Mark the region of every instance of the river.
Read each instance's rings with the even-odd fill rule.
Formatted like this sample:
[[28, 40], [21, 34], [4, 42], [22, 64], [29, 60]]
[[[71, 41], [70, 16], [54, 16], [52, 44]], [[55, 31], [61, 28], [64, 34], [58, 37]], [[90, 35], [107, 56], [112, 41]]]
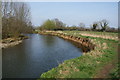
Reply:
[[2, 73], [3, 78], [39, 78], [42, 73], [46, 72], [51, 69], [58, 66], [58, 64], [62, 63], [65, 59], [66, 60], [78, 57], [82, 55], [82, 53], [81, 49], [76, 47], [76, 46], [72, 44], [68, 41], [58, 37], [54, 36], [43, 35], [37, 34], [29, 34], [26, 36], [29, 36], [29, 39], [24, 40], [22, 43], [13, 47], [10, 47], [2, 50], [2, 69], [3, 70]]

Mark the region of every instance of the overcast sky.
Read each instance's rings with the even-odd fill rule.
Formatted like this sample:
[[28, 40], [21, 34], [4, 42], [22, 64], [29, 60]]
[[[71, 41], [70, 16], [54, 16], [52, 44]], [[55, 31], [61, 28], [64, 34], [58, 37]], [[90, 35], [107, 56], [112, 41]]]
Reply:
[[84, 22], [86, 26], [88, 26], [93, 23], [93, 22], [102, 20], [103, 19], [107, 19], [109, 22], [109, 26], [114, 27], [118, 27], [118, 3], [116, 2], [28, 2], [31, 8], [32, 21], [33, 25], [37, 26], [41, 25], [44, 21], [48, 19], [52, 19], [57, 18], [68, 25], [77, 25], [82, 22], [83, 24]]

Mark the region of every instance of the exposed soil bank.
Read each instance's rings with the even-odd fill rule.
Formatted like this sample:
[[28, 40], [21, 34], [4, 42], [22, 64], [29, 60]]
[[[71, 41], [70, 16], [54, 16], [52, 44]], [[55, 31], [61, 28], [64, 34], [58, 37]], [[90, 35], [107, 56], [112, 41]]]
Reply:
[[[115, 65], [112, 61], [115, 59], [117, 59], [115, 56], [117, 55], [117, 52], [118, 48], [117, 50], [118, 41], [113, 40], [109, 39], [99, 38], [94, 37], [82, 36], [79, 34], [81, 32], [73, 31], [75, 32], [70, 31], [68, 32], [62, 32], [67, 35], [69, 34], [70, 35], [79, 36], [77, 37], [81, 36], [83, 38], [89, 38], [91, 42], [91, 43], [95, 44], [95, 49], [90, 51], [91, 52], [86, 52], [81, 56], [80, 57], [68, 60], [67, 60], [60, 64], [59, 65], [58, 67], [53, 68], [47, 72], [43, 73], [40, 77], [41, 78], [95, 78], [93, 77], [98, 78], [113, 78], [111, 77], [117, 78], [118, 74], [115, 73], [114, 76], [109, 75], [109, 72], [110, 74], [112, 68], [113, 68], [115, 67], [109, 64], [110, 63], [111, 63]], [[116, 62], [117, 65], [117, 61], [116, 60], [113, 62]], [[114, 70], [118, 72], [118, 70], [116, 69]], [[105, 77], [104, 75], [105, 73]], [[40, 80], [39, 78], [38, 80]], [[75, 34], [77, 35], [74, 35]]]
[[77, 37], [69, 35], [65, 35], [67, 34], [60, 32], [62, 31], [42, 31], [38, 33], [42, 34], [47, 35], [57, 36], [62, 38], [73, 42], [73, 44], [82, 49], [83, 52], [87, 52], [93, 50], [94, 50], [95, 45], [91, 43], [91, 41], [89, 39], [85, 38]]
[[0, 46], [1, 48], [5, 48], [17, 45], [21, 43], [22, 41], [23, 40], [29, 38], [25, 36], [21, 36], [18, 38], [10, 38], [4, 39], [0, 41]]

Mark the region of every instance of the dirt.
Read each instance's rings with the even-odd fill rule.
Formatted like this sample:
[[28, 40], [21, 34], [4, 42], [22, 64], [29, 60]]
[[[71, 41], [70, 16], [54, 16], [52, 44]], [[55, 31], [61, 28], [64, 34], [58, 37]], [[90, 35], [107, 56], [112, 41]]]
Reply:
[[118, 37], [109, 36], [101, 35], [90, 34], [84, 33], [80, 33], [80, 35], [85, 36], [97, 37], [107, 39], [118, 40]]
[[39, 34], [48, 35], [57, 36], [62, 38], [71, 42], [78, 47], [80, 47], [81, 48], [83, 52], [89, 52], [90, 50], [94, 50], [95, 45], [91, 43], [89, 39], [86, 38], [76, 37], [69, 35], [65, 35], [67, 34], [60, 32], [62, 31], [56, 31], [58, 32], [54, 31], [42, 31], [38, 33], [41, 33]]
[[[96, 75], [95, 74], [94, 78], [109, 78], [109, 74], [112, 69], [114, 68], [117, 61], [116, 59], [118, 58], [115, 59], [104, 66], [103, 67], [102, 69], [98, 71]], [[86, 34], [82, 33], [84, 34], [80, 33], [81, 35], [85, 36], [98, 37], [106, 39], [109, 39], [118, 40], [118, 37], [115, 37], [111, 36], [113, 37], [109, 36], [98, 35]], [[105, 49], [107, 48], [106, 44], [104, 43], [102, 44], [106, 47], [102, 47]], [[64, 71], [61, 73], [66, 73], [64, 74], [68, 73], [68, 71]], [[66, 38], [66, 37], [67, 36], [63, 37]], [[71, 37], [70, 36], [70, 38], [71, 38]], [[115, 45], [115, 47], [116, 47], [116, 46]], [[99, 62], [98, 61], [98, 63], [99, 63]]]
[[10, 38], [4, 39], [0, 41], [0, 48], [6, 48], [17, 45], [21, 43], [22, 43], [23, 40], [29, 38], [25, 36], [21, 36], [23, 37], [15, 38]]
[[93, 77], [96, 78], [110, 78], [109, 74], [112, 69], [114, 69], [114, 66], [115, 68], [117, 61], [118, 63], [117, 57], [117, 55], [115, 59], [112, 59], [114, 60], [110, 62], [104, 66], [103, 67], [102, 69], [98, 71], [98, 73]]
[[0, 47], [3, 48], [7, 48], [8, 47], [17, 45], [21, 43], [23, 41], [21, 40], [17, 41], [16, 41], [8, 43], [1, 43], [0, 41]]

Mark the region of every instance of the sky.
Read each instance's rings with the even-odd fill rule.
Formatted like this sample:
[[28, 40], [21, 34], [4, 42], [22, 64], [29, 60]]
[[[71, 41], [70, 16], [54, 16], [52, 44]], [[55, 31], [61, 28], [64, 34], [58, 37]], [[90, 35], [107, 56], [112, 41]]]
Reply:
[[47, 20], [48, 19], [52, 19], [57, 18], [61, 21], [70, 26], [74, 25], [78, 26], [81, 23], [83, 23], [87, 26], [85, 27], [89, 27], [93, 22], [99, 21], [103, 19], [104, 19], [108, 20], [110, 28], [111, 27], [116, 27], [117, 29], [118, 25], [118, 3], [116, 2], [28, 2], [29, 5], [31, 9], [31, 14], [32, 18], [31, 19], [34, 26], [39, 26], [43, 24], [43, 22]]

